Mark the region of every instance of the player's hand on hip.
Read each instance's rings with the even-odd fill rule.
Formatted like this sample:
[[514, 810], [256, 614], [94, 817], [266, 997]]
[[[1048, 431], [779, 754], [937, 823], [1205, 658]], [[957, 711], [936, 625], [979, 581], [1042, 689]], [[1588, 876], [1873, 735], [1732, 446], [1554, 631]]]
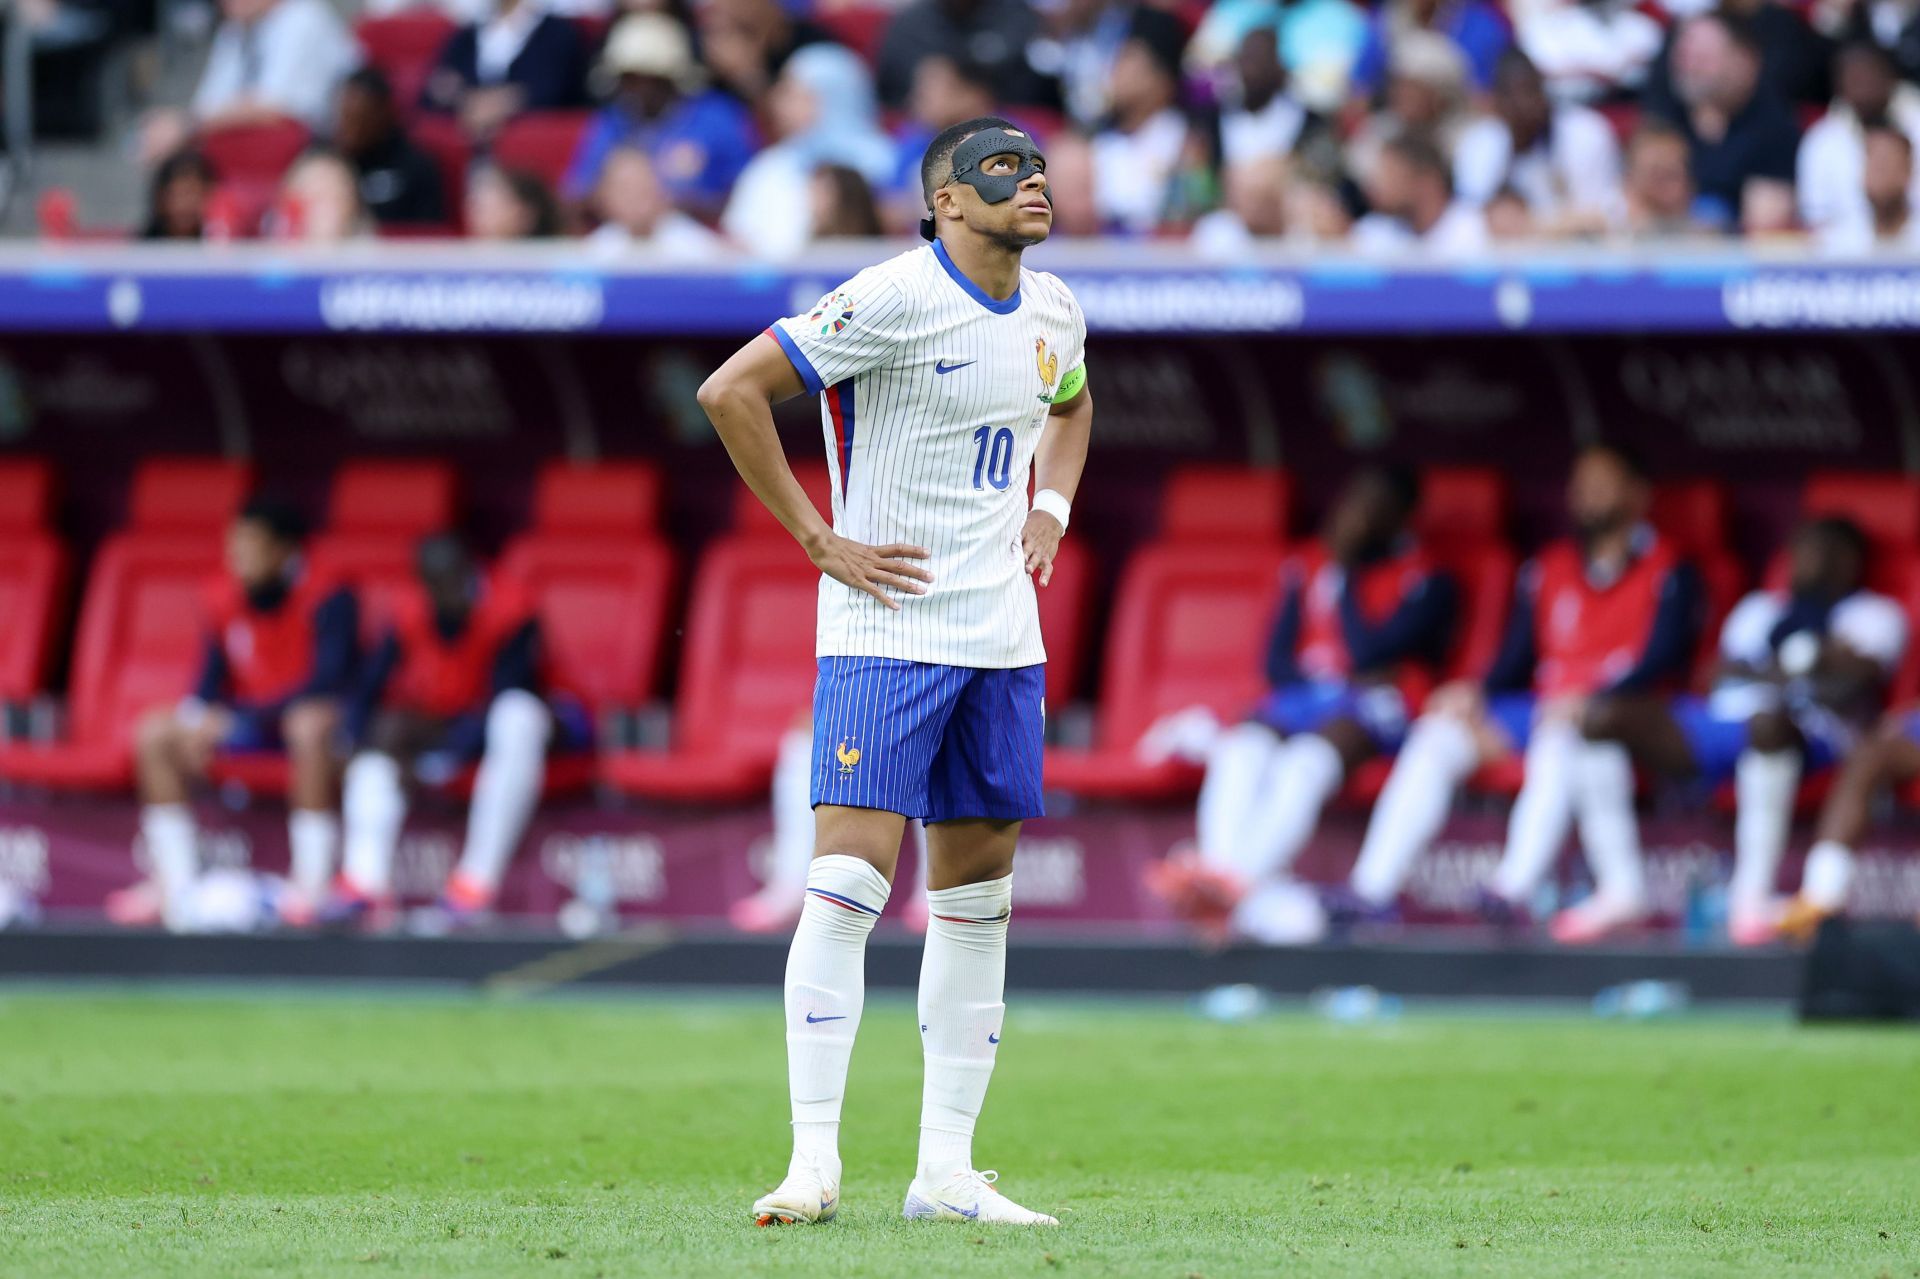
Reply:
[[888, 591], [901, 591], [914, 595], [925, 594], [933, 579], [929, 570], [911, 561], [929, 558], [930, 552], [925, 548], [898, 543], [875, 547], [836, 535], [809, 553], [815, 565], [826, 575], [843, 584], [868, 593], [891, 609], [899, 610], [900, 604]]
[[1049, 584], [1053, 567], [1053, 562], [1065, 530], [1056, 517], [1044, 511], [1031, 511], [1027, 517], [1022, 530], [1022, 548], [1026, 573], [1039, 572], [1039, 584], [1043, 587]]

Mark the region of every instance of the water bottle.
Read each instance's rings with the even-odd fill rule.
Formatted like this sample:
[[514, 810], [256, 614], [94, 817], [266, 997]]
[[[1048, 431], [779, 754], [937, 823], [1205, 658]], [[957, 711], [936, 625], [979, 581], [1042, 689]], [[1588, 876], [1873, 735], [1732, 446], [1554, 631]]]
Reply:
[[1684, 1012], [1690, 1006], [1691, 994], [1688, 985], [1679, 981], [1640, 980], [1602, 989], [1593, 1000], [1593, 1012], [1597, 1017], [1630, 1020], [1642, 1020]]
[[1259, 987], [1246, 983], [1217, 986], [1201, 995], [1196, 1006], [1200, 1015], [1210, 1020], [1231, 1024], [1249, 1021], [1266, 1010], [1267, 997]]
[[1341, 1024], [1363, 1024], [1396, 1018], [1402, 1010], [1402, 1001], [1396, 996], [1384, 995], [1373, 986], [1356, 986], [1324, 989], [1315, 992], [1311, 998], [1312, 1005], [1323, 1018]]
[[575, 874], [574, 899], [562, 909], [559, 922], [563, 930], [571, 936], [584, 937], [612, 931], [617, 925], [617, 892], [611, 847], [604, 837], [592, 837], [581, 842]]

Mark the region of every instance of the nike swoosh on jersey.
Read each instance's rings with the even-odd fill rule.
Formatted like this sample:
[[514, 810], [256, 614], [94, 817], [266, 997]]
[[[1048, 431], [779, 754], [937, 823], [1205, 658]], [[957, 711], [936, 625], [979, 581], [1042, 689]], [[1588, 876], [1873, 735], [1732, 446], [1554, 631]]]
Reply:
[[943, 360], [938, 360], [935, 369], [936, 374], [942, 375], [950, 373], [977, 363], [977, 359], [951, 364]]
[[818, 1016], [810, 1012], [804, 1017], [808, 1024], [816, 1024], [824, 1022], [847, 1019], [847, 1015]]

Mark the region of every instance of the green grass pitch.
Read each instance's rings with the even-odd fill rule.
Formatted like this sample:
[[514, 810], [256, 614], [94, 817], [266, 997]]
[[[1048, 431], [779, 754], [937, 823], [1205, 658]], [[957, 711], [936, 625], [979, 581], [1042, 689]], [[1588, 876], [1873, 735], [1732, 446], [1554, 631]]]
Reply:
[[28, 1276], [604, 1276], [1289, 1275], [1920, 1275], [1920, 1036], [1896, 1031], [1799, 1029], [1782, 1020], [1719, 1018], [1624, 1026], [1571, 1017], [1421, 1014], [1373, 1027], [1340, 1027], [1289, 1014], [1235, 1027], [1201, 1022], [1172, 1006], [1016, 1000], [976, 1150], [1016, 1199], [1057, 1212], [1066, 1224], [1046, 1233], [899, 1221], [920, 1092], [917, 1035], [909, 1004], [873, 1000], [852, 1074], [841, 1219], [823, 1228], [754, 1229], [748, 1203], [784, 1170], [786, 1101], [776, 998], [652, 998], [529, 1001], [282, 993], [133, 995], [0, 989], [0, 1274]]

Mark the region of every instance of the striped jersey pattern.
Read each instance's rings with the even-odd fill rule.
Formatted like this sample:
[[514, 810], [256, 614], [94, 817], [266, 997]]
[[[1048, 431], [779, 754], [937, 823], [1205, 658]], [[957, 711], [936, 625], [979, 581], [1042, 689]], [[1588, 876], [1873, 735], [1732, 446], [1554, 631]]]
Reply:
[[822, 577], [817, 613], [817, 655], [882, 657], [976, 668], [1012, 668], [1045, 661], [1032, 582], [1024, 570], [1019, 536], [1027, 514], [1030, 466], [1055, 391], [1084, 358], [1085, 323], [1079, 306], [1057, 276], [1023, 268], [1015, 295], [998, 301], [972, 283], [935, 242], [866, 269], [827, 295], [811, 311], [780, 320], [769, 328], [811, 392], [820, 396], [836, 533], [869, 544], [909, 543], [929, 549], [933, 583], [926, 595], [895, 594], [903, 607], [896, 613], [864, 593]]

